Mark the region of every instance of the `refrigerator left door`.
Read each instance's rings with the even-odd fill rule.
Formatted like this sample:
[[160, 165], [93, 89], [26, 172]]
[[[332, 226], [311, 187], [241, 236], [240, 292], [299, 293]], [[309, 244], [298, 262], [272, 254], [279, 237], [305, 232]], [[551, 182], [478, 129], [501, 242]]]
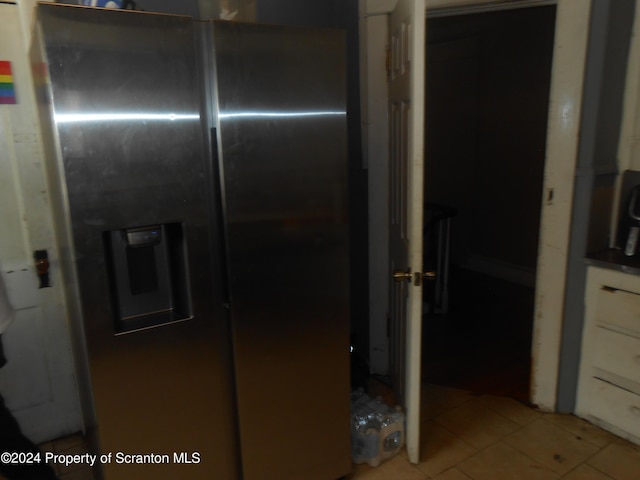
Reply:
[[201, 102], [193, 22], [187, 17], [42, 4], [38, 5], [41, 63], [34, 69], [43, 122], [51, 192], [58, 192], [54, 202], [69, 307], [80, 378], [86, 372], [81, 387], [88, 432], [94, 434], [99, 475], [107, 479], [240, 478], [228, 322], [218, 294], [220, 286], [210, 192], [211, 166], [206, 157], [200, 120]]

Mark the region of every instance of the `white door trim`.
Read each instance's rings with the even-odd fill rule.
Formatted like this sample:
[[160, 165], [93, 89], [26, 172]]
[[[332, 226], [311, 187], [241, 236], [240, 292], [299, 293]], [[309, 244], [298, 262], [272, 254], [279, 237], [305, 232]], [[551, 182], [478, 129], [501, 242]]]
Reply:
[[[531, 401], [543, 410], [555, 411], [556, 403], [563, 309], [573, 193], [573, 182], [578, 151], [578, 138], [589, 28], [590, 4], [581, 0], [557, 0], [557, 6], [546, 155], [536, 287], [536, 297], [532, 353], [532, 366]], [[380, 293], [386, 291], [384, 275], [380, 275], [380, 265], [386, 266], [385, 245], [386, 226], [372, 207], [373, 199], [387, 199], [386, 178], [380, 178], [386, 171], [386, 149], [379, 146], [386, 141], [386, 99], [379, 97], [386, 89], [386, 75], [380, 73], [379, 66], [384, 57], [384, 51], [380, 51], [381, 37], [386, 38], [387, 33], [379, 16], [387, 14], [395, 7], [395, 0], [361, 0], [361, 13], [363, 25], [361, 52], [365, 87], [362, 94], [363, 109], [364, 149], [368, 157], [365, 161], [369, 169], [370, 224], [369, 230], [370, 244], [370, 261], [371, 329], [370, 336], [372, 368], [375, 373], [385, 373], [388, 367], [384, 360], [386, 344], [385, 316], [387, 309]], [[486, 0], [427, 0], [427, 9], [461, 7], [486, 4]], [[539, 5], [547, 4], [546, 0], [540, 0]], [[378, 70], [371, 70], [377, 64]]]

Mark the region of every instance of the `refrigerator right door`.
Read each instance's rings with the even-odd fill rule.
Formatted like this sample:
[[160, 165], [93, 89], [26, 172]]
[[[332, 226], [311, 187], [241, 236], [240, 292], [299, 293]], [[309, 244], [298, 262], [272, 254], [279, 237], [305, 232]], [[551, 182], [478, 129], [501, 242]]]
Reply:
[[221, 22], [213, 24], [217, 84], [217, 142], [226, 232], [229, 289], [233, 333], [243, 479], [335, 479], [350, 472], [348, 235], [345, 38], [342, 31]]

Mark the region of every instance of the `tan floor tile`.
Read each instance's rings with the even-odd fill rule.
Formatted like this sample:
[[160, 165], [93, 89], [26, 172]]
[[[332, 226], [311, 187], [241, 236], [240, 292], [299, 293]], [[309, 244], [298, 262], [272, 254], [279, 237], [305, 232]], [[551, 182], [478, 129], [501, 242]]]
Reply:
[[617, 480], [638, 480], [640, 477], [640, 448], [623, 441], [618, 441], [608, 446], [601, 451], [587, 462], [591, 466]]
[[435, 421], [451, 432], [457, 435], [472, 446], [476, 448], [483, 448], [494, 443], [519, 428], [519, 425], [485, 406], [477, 399], [473, 399], [436, 417]]
[[586, 464], [582, 464], [577, 468], [566, 475], [562, 477], [562, 480], [612, 480], [610, 477], [595, 469]]
[[74, 434], [54, 440], [53, 443], [55, 452], [61, 452], [73, 447], [80, 445], [84, 445], [84, 440], [81, 434]]
[[368, 465], [366, 463], [362, 464], [354, 464], [352, 465], [352, 469], [350, 474], [346, 476], [346, 479], [349, 480], [358, 478], [362, 478], [362, 477], [365, 473], [373, 468]]
[[87, 467], [82, 467], [82, 468], [75, 470], [60, 476], [60, 480], [94, 480], [94, 476], [91, 469]]
[[432, 399], [450, 405], [450, 407], [458, 406], [475, 397], [473, 393], [465, 390], [451, 388], [437, 385], [426, 384], [422, 386], [422, 399]]
[[[38, 447], [44, 458], [44, 455], [48, 453], [53, 453], [55, 450], [53, 441], [49, 441], [38, 445]], [[49, 462], [51, 466], [54, 470], [57, 473], [55, 474], [59, 473], [57, 467]], [[4, 480], [4, 477], [0, 476], [0, 480]]]
[[488, 407], [512, 421], [520, 425], [525, 425], [541, 417], [542, 413], [539, 412], [513, 399], [505, 397], [501, 397], [490, 395], [484, 395], [479, 398], [479, 402]]
[[505, 438], [504, 442], [514, 447], [536, 461], [558, 473], [563, 474], [568, 472], [593, 455], [598, 451], [598, 447], [578, 438], [571, 433], [542, 419], [527, 425]]
[[422, 401], [421, 412], [421, 422], [429, 421], [444, 413], [453, 407], [441, 402], [432, 400]]
[[475, 480], [555, 480], [559, 478], [558, 474], [531, 459], [503, 442], [498, 442], [459, 464], [457, 468]]
[[420, 458], [420, 462], [416, 467], [431, 476], [435, 476], [453, 467], [458, 463], [476, 453], [476, 449], [468, 444], [463, 440], [433, 421], [430, 421], [423, 424], [423, 432], [421, 433]]
[[456, 468], [452, 468], [434, 478], [433, 480], [472, 480], [471, 478]]
[[[59, 475], [64, 475], [82, 468], [87, 465], [80, 463], [69, 463], [67, 466], [64, 462], [53, 464], [55, 469]], [[59, 450], [55, 453], [62, 455], [82, 455], [87, 453], [87, 449], [86, 445], [82, 444], [76, 444], [64, 450]], [[70, 443], [66, 444], [70, 446]]]
[[559, 426], [586, 441], [600, 447], [603, 447], [617, 440], [618, 437], [582, 419], [570, 414], [543, 414], [543, 418], [549, 422]]
[[39, 445], [38, 446], [41, 452], [54, 452], [54, 442], [52, 441], [48, 441], [50, 442], [46, 442]]
[[421, 397], [421, 417], [422, 421], [430, 420], [441, 414], [466, 402], [473, 398], [473, 395], [469, 392], [462, 390], [455, 389], [428, 384], [422, 386]]
[[354, 470], [350, 475], [346, 477], [346, 480], [394, 480], [398, 479], [407, 480], [428, 480], [430, 477], [410, 464], [406, 459], [401, 456], [397, 456], [376, 467], [371, 467], [365, 464], [355, 466]]

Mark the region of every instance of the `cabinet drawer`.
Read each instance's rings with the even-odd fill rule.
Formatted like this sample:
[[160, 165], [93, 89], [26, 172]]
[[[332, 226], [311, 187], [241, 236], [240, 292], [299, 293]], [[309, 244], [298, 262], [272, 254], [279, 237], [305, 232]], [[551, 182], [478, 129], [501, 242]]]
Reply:
[[593, 366], [610, 372], [614, 374], [640, 384], [640, 340], [636, 338], [596, 326], [595, 331]]
[[596, 322], [602, 324], [611, 324], [640, 334], [640, 295], [622, 290], [604, 287], [598, 290], [598, 294], [596, 316]]
[[591, 414], [596, 417], [637, 437], [640, 437], [640, 396], [627, 391], [598, 379], [593, 379], [591, 403]]

